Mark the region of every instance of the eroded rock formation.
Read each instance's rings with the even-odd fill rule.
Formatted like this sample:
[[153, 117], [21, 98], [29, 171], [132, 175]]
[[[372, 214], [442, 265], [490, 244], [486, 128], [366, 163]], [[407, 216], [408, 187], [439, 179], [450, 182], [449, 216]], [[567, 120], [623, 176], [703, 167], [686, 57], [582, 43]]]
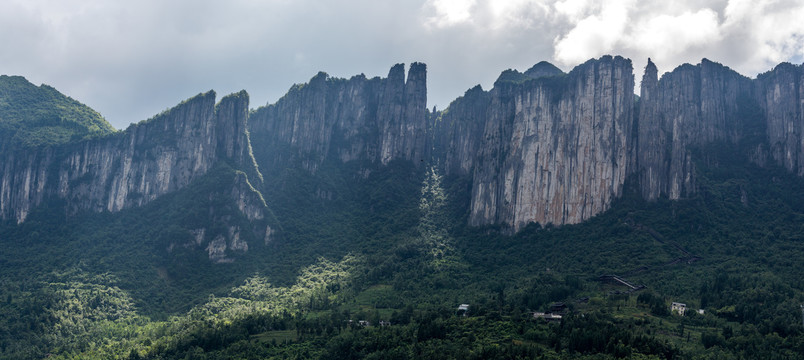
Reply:
[[23, 222], [32, 209], [46, 201], [59, 199], [64, 201], [70, 212], [86, 210], [115, 212], [130, 207], [143, 205], [162, 195], [182, 188], [207, 173], [216, 162], [227, 159], [237, 164], [253, 165], [249, 154], [249, 140], [245, 130], [248, 111], [248, 95], [244, 92], [224, 97], [216, 108], [214, 91], [194, 97], [151, 119], [132, 126], [122, 132], [105, 137], [61, 146], [24, 150], [7, 154], [0, 168], [0, 217]]
[[763, 111], [766, 121], [767, 138], [769, 147], [770, 157], [775, 163], [800, 176], [804, 176], [804, 93], [804, 71], [801, 64], [797, 66], [787, 63], [783, 63], [766, 73], [759, 75], [755, 81], [756, 87], [756, 98]]
[[442, 150], [447, 173], [472, 173], [470, 224], [475, 225], [502, 223], [510, 225], [517, 229], [531, 222], [561, 224], [580, 222], [608, 208], [612, 200], [620, 194], [627, 172], [633, 117], [633, 78], [630, 60], [619, 57], [604, 57], [579, 66], [569, 73], [532, 71], [533, 77], [510, 70], [503, 73], [487, 95], [480, 89], [473, 89], [446, 110], [437, 129], [444, 129], [445, 135], [438, 134], [437, 148]]
[[366, 78], [363, 74], [347, 79], [330, 78], [326, 73], [319, 73], [306, 84], [294, 85], [287, 94], [274, 104], [259, 108], [250, 116], [249, 125], [256, 156], [267, 173], [291, 164], [298, 164], [314, 173], [325, 159], [336, 159], [344, 162], [359, 160], [385, 164], [394, 159], [410, 160], [418, 163], [429, 160], [429, 139], [426, 112], [426, 65], [419, 63], [412, 63], [405, 81], [404, 65], [398, 64], [391, 68], [387, 78]]
[[637, 151], [640, 183], [643, 197], [650, 200], [663, 196], [674, 200], [695, 192], [695, 174], [691, 150], [717, 141], [736, 142], [741, 136], [742, 121], [751, 121], [741, 117], [741, 102], [751, 101], [752, 84], [751, 80], [722, 65], [704, 59], [696, 66], [685, 64], [658, 79], [656, 66], [649, 60], [643, 76], [639, 109], [638, 134], [639, 147]]
[[[635, 103], [633, 74], [630, 59], [608, 56], [586, 62], [566, 74], [545, 61], [522, 73], [512, 70], [504, 71], [489, 92], [475, 86], [440, 113], [427, 112], [426, 65], [414, 62], [406, 75], [402, 63], [392, 67], [387, 77], [338, 79], [319, 72], [308, 84], [295, 85], [277, 103], [249, 112], [246, 92], [226, 96], [216, 105], [214, 92], [201, 94], [152, 119], [113, 135], [66, 145], [7, 153], [0, 167], [0, 218], [23, 222], [34, 207], [50, 200], [65, 201], [68, 211], [113, 211], [143, 205], [162, 195], [180, 189], [207, 173], [220, 160], [239, 170], [230, 194], [241, 213], [254, 222], [267, 217], [265, 204], [258, 190], [272, 185], [260, 173], [275, 174], [288, 167], [300, 167], [314, 173], [328, 160], [338, 164], [356, 161], [361, 165], [360, 175], [395, 160], [438, 164], [447, 177], [459, 176], [471, 182], [470, 225], [506, 224], [516, 231], [531, 222], [559, 224], [578, 223], [606, 210], [621, 193], [627, 177], [634, 175], [644, 199], [681, 198], [696, 192], [696, 161], [706, 158], [705, 147], [716, 143], [749, 144], [747, 158], [761, 165], [776, 164], [804, 176], [804, 72], [801, 66], [782, 64], [752, 80], [706, 58], [698, 65], [685, 64], [659, 78], [659, 70], [649, 60], [642, 79], [640, 100]], [[246, 251], [233, 234], [223, 234], [224, 243], [210, 236], [210, 257], [224, 248]], [[263, 225], [265, 244], [274, 239], [277, 224]], [[332, 199], [331, 191], [317, 194], [321, 199]]]

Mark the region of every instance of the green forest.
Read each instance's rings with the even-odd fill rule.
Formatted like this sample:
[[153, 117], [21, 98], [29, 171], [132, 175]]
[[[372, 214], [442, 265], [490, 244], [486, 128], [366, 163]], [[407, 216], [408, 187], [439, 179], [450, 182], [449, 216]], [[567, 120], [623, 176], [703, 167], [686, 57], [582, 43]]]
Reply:
[[[400, 160], [378, 168], [361, 181], [345, 181], [361, 164], [325, 163], [315, 175], [292, 167], [265, 179], [264, 197], [281, 225], [281, 235], [267, 244], [250, 237], [250, 250], [231, 263], [212, 264], [202, 248], [169, 246], [186, 241], [200, 216], [191, 209], [217, 208], [235, 218], [240, 215], [226, 197], [217, 195], [236, 174], [233, 169], [222, 164], [194, 185], [140, 207], [115, 214], [89, 213], [67, 218], [57, 203], [37, 209], [24, 224], [7, 223], [0, 227], [2, 281], [0, 285], [0, 357], [8, 359], [284, 359], [288, 358], [361, 359], [513, 359], [539, 358], [574, 359], [722, 359], [735, 358], [794, 359], [804, 353], [802, 314], [804, 279], [799, 259], [804, 255], [804, 182], [780, 169], [762, 169], [725, 159], [716, 167], [700, 167], [700, 192], [688, 200], [644, 202], [631, 184], [611, 209], [580, 225], [533, 224], [514, 235], [501, 226], [467, 227], [467, 179], [442, 177], [435, 166], [418, 166]], [[672, 301], [687, 305], [684, 317], [670, 310]], [[725, 144], [707, 151], [724, 154], [732, 152]]]
[[62, 94], [52, 87], [47, 85], [35, 86], [20, 76], [12, 76], [0, 75], [0, 151], [10, 148], [52, 146], [108, 134], [117, 131], [98, 112], [75, 100]]

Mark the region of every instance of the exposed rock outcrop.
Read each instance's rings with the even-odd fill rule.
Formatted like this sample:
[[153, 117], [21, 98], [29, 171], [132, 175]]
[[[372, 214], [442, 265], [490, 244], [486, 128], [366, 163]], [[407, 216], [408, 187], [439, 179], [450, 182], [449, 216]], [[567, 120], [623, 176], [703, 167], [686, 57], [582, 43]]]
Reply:
[[448, 110], [441, 113], [434, 125], [433, 154], [441, 166], [445, 175], [454, 175], [463, 176], [472, 174], [478, 153], [481, 147], [481, 142], [492, 98], [490, 93], [483, 90], [479, 84], [448, 105]]
[[[214, 92], [201, 94], [156, 117], [109, 136], [59, 146], [8, 152], [0, 167], [0, 219], [23, 222], [32, 209], [50, 200], [63, 201], [69, 211], [115, 211], [145, 204], [162, 195], [185, 187], [223, 160], [238, 171], [227, 194], [249, 221], [261, 221], [271, 216], [258, 189], [273, 185], [262, 179], [261, 171], [273, 176], [287, 167], [301, 167], [314, 173], [328, 160], [336, 163], [359, 162], [361, 176], [368, 176], [372, 167], [403, 159], [418, 164], [435, 161], [447, 176], [462, 176], [471, 182], [470, 225], [506, 224], [516, 231], [531, 222], [559, 224], [578, 223], [607, 209], [621, 193], [626, 177], [635, 174], [644, 199], [685, 197], [696, 192], [696, 162], [708, 156], [700, 150], [714, 143], [749, 144], [747, 157], [760, 165], [774, 163], [804, 177], [804, 71], [802, 67], [784, 63], [752, 80], [706, 58], [698, 65], [685, 64], [659, 78], [656, 66], [649, 60], [642, 79], [640, 100], [635, 104], [633, 71], [629, 59], [607, 56], [586, 62], [567, 73], [544, 61], [523, 72], [504, 70], [489, 92], [475, 86], [440, 113], [427, 112], [426, 65], [414, 62], [406, 75], [403, 64], [394, 65], [386, 78], [358, 76], [341, 80], [320, 72], [306, 84], [295, 85], [277, 102], [250, 112], [245, 91], [225, 97], [216, 105]], [[227, 252], [247, 250], [234, 233], [199, 235], [209, 243], [210, 258], [221, 260]], [[269, 244], [276, 237], [277, 224], [260, 223], [259, 237]], [[332, 200], [332, 191], [317, 189], [316, 197]]]
[[[579, 66], [566, 75], [524, 79], [511, 70], [502, 74], [490, 92], [490, 99], [473, 171], [470, 217], [470, 225], [505, 223], [517, 230], [531, 222], [561, 224], [578, 223], [608, 208], [612, 200], [620, 194], [626, 177], [633, 119], [633, 76], [630, 59], [606, 56]], [[467, 163], [465, 155], [461, 162]]]
[[192, 98], [173, 108], [149, 120], [132, 126], [122, 132], [105, 137], [67, 145], [14, 152], [8, 155], [0, 168], [0, 218], [23, 222], [32, 209], [46, 201], [58, 199], [65, 201], [68, 211], [73, 212], [84, 210], [114, 212], [126, 208], [143, 205], [162, 195], [184, 187], [205, 174], [219, 160], [231, 161], [235, 164], [254, 165], [250, 160], [249, 141], [245, 128], [248, 111], [248, 96], [243, 92], [223, 98], [216, 109], [214, 92], [210, 91]]
[[804, 176], [804, 93], [804, 70], [801, 65], [796, 66], [788, 63], [783, 63], [766, 73], [759, 75], [755, 81], [756, 98], [764, 113], [765, 117], [770, 156], [775, 163], [800, 176]]
[[663, 195], [674, 200], [695, 192], [695, 174], [691, 150], [697, 147], [717, 141], [736, 142], [740, 137], [741, 121], [750, 121], [741, 117], [741, 102], [750, 101], [752, 90], [751, 80], [722, 65], [703, 59], [701, 63], [695, 66], [687, 64], [681, 66], [657, 79], [657, 69], [649, 59], [642, 80], [638, 127], [638, 170], [643, 198], [651, 200]]
[[412, 63], [405, 81], [404, 65], [398, 64], [391, 68], [387, 78], [367, 78], [361, 75], [346, 79], [330, 78], [326, 73], [319, 73], [306, 84], [293, 86], [287, 94], [274, 104], [262, 107], [253, 112], [249, 120], [249, 128], [256, 150], [255, 155], [266, 174], [296, 163], [313, 172], [327, 159], [336, 159], [344, 162], [359, 160], [385, 164], [394, 159], [410, 160], [416, 162], [428, 161], [429, 141], [426, 113], [426, 65], [419, 63]]

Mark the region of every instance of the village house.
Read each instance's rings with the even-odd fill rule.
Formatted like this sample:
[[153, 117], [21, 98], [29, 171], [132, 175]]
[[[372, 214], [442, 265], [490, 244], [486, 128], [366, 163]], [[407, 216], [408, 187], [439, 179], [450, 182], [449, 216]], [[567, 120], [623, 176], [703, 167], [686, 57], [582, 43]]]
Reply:
[[560, 321], [562, 318], [562, 316], [558, 314], [547, 313], [539, 312], [533, 312], [533, 317], [537, 319], [544, 319], [548, 321]]
[[561, 302], [558, 302], [551, 304], [549, 308], [549, 313], [558, 314], [564, 314], [568, 311], [568, 307], [565, 303]]
[[671, 312], [676, 313], [681, 316], [684, 316], [686, 311], [686, 304], [682, 303], [674, 302], [672, 302], [671, 307]]
[[457, 315], [467, 316], [467, 314], [469, 310], [470, 305], [468, 304], [460, 304], [457, 309], [456, 314]]

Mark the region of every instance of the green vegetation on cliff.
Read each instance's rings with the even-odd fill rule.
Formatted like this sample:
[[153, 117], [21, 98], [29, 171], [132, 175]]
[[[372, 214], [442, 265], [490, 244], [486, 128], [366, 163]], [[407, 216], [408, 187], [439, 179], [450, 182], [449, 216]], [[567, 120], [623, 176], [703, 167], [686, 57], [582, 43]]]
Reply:
[[4, 148], [10, 145], [15, 147], [43, 146], [61, 144], [86, 138], [111, 133], [116, 130], [100, 114], [83, 104], [62, 94], [52, 87], [46, 85], [36, 86], [20, 76], [12, 76], [0, 75], [0, 140]]
[[[51, 354], [56, 358], [203, 359], [248, 358], [377, 358], [492, 359], [496, 358], [659, 359], [795, 358], [804, 351], [804, 333], [799, 305], [804, 301], [804, 274], [795, 262], [804, 254], [801, 238], [804, 213], [804, 181], [779, 169], [762, 169], [725, 158], [734, 151], [725, 146], [705, 150], [721, 161], [699, 174], [700, 194], [686, 200], [645, 202], [630, 188], [612, 209], [582, 224], [559, 227], [532, 225], [513, 236], [496, 227], [466, 227], [466, 179], [441, 177], [435, 169], [400, 161], [377, 167], [366, 177], [360, 169], [371, 164], [325, 162], [315, 175], [295, 167], [267, 176], [265, 198], [282, 225], [282, 235], [267, 243], [248, 234], [249, 252], [232, 254], [233, 263], [211, 264], [206, 250], [192, 245], [191, 231], [207, 221], [227, 221], [209, 228], [223, 228], [239, 221], [233, 204], [219, 191], [234, 172], [221, 167], [190, 188], [121, 214], [87, 214], [77, 229], [71, 220], [40, 213], [24, 224], [3, 226], [0, 265], [5, 275], [0, 290], [0, 358], [36, 358]], [[617, 282], [598, 281], [600, 275], [615, 275], [647, 288], [635, 291]], [[532, 312], [562, 311], [562, 321], [535, 319]], [[687, 316], [671, 315], [670, 302], [686, 303]], [[467, 317], [455, 312], [459, 304], [471, 305]]]

